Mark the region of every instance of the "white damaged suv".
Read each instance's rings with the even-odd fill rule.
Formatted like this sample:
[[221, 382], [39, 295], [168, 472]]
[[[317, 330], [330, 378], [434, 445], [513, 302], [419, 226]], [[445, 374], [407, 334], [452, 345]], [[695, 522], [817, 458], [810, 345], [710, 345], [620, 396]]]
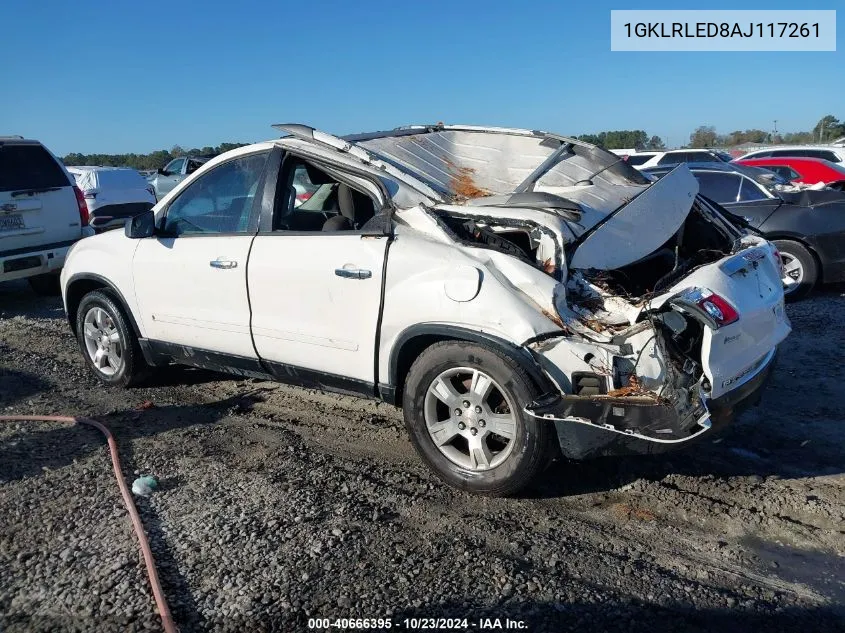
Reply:
[[[683, 447], [728, 422], [744, 404], [755, 402], [773, 364], [777, 346], [791, 331], [784, 309], [779, 257], [771, 243], [738, 230], [709, 201], [697, 196], [698, 184], [684, 164], [654, 184], [613, 154], [574, 139], [537, 131], [437, 124], [339, 138], [302, 125], [279, 125], [285, 137], [231, 151], [203, 165], [148, 212], [127, 222], [126, 228], [84, 240], [72, 249], [62, 274], [63, 303], [87, 364], [104, 383], [128, 387], [155, 367], [174, 362], [381, 399], [402, 407], [410, 437], [423, 459], [445, 482], [470, 491], [495, 495], [514, 494], [536, 477], [555, 454], [579, 460], [600, 455], [651, 453]], [[305, 182], [314, 193], [298, 202], [295, 184]]]

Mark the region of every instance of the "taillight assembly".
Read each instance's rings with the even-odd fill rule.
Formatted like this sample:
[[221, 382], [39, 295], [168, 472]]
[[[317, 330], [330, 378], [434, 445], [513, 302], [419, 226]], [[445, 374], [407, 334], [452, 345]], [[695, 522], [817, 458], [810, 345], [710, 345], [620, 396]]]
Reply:
[[89, 210], [83, 193], [76, 185], [73, 188], [77, 201], [81, 227], [85, 227], [89, 225]]
[[709, 325], [713, 330], [733, 323], [739, 320], [739, 313], [726, 299], [706, 288], [689, 288], [671, 300], [670, 304], [685, 312], [698, 317]]

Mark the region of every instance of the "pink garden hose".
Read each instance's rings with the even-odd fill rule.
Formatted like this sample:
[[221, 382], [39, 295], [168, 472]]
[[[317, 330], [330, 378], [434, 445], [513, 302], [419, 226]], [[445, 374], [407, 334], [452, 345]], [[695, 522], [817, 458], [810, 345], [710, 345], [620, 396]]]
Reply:
[[178, 633], [163, 592], [158, 575], [151, 549], [139, 515], [131, 494], [122, 473], [116, 443], [109, 429], [99, 422], [90, 418], [62, 416], [0, 416], [0, 422], [59, 422], [69, 424], [82, 423], [96, 428], [106, 437], [116, 479], [137, 536], [156, 604], [166, 633]]

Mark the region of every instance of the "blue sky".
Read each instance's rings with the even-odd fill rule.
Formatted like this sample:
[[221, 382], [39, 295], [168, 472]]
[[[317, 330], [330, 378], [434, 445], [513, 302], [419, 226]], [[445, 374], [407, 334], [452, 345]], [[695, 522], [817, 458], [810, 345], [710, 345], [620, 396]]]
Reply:
[[[697, 124], [715, 125], [720, 132], [756, 127], [770, 130], [775, 118], [780, 131], [807, 130], [825, 113], [845, 119], [845, 42], [839, 34], [837, 53], [638, 53], [609, 51], [610, 12], [611, 8], [676, 9], [679, 3], [656, 0], [630, 7], [618, 2], [428, 0], [275, 2], [270, 0], [186, 2], [34, 2], [7, 0], [0, 9], [3, 36], [0, 41], [0, 134], [19, 134], [40, 139], [59, 155], [73, 151], [113, 153], [211, 145], [226, 141], [254, 141], [275, 136], [270, 123], [302, 122], [339, 134], [436, 121], [525, 127], [574, 134], [614, 129], [644, 129], [674, 145], [683, 144]], [[845, 4], [838, 0], [813, 0], [800, 4], [778, 0], [736, 2], [710, 0], [683, 7], [711, 9], [838, 9], [838, 33], [844, 33]]]

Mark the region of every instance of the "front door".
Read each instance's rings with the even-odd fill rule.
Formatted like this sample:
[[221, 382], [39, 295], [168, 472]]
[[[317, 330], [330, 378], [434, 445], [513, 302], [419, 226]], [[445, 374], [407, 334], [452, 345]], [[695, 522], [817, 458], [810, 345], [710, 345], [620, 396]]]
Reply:
[[247, 260], [251, 243], [257, 228], [258, 210], [255, 201], [268, 153], [260, 152], [234, 158], [215, 167], [185, 187], [164, 210], [155, 236], [140, 240], [133, 261], [134, 284], [146, 335], [151, 340], [252, 359], [256, 358], [249, 330], [250, 312], [246, 281]]
[[[248, 276], [254, 342], [259, 355], [282, 380], [318, 387], [325, 385], [337, 389], [360, 392], [370, 390], [375, 382], [374, 358], [387, 238], [383, 231], [367, 228], [381, 202], [375, 192], [359, 182], [351, 186], [310, 165], [289, 156], [280, 176], [273, 230], [259, 233], [252, 246]], [[296, 203], [296, 184], [314, 191], [305, 202]]]

